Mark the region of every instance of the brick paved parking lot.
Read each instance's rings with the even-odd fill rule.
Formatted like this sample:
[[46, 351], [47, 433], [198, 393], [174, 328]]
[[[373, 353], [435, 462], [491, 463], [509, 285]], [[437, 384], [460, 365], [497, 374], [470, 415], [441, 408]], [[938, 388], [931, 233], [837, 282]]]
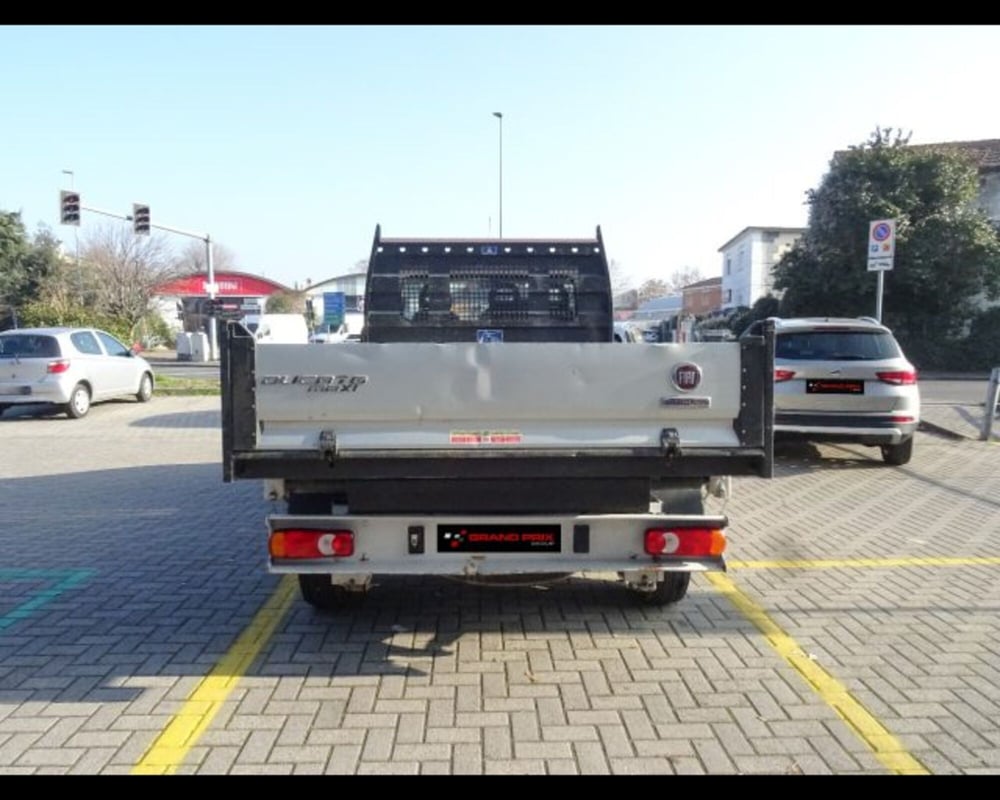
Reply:
[[82, 421], [8, 413], [0, 421], [0, 768], [2, 773], [565, 773], [999, 773], [1000, 763], [1000, 446], [919, 433], [913, 462], [897, 469], [883, 466], [875, 450], [850, 446], [782, 446], [774, 480], [740, 479], [729, 502], [711, 501], [730, 517], [729, 574], [697, 575], [687, 598], [669, 609], [646, 609], [602, 576], [583, 576], [549, 587], [479, 588], [437, 579], [385, 579], [351, 612], [321, 615], [302, 602], [289, 582], [266, 573], [263, 517], [270, 507], [257, 483], [221, 483], [218, 398], [159, 397], [147, 405], [126, 402], [98, 405]]

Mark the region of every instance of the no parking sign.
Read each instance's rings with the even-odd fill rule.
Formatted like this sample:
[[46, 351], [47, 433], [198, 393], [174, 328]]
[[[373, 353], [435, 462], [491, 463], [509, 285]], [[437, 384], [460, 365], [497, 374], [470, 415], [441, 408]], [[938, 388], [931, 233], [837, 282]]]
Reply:
[[895, 239], [895, 219], [871, 221], [868, 248], [868, 271], [874, 271], [892, 270], [893, 266]]

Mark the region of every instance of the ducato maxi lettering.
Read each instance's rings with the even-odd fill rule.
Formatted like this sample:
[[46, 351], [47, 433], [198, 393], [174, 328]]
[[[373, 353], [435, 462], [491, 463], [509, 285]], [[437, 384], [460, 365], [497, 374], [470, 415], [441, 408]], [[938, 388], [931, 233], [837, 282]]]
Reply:
[[332, 392], [336, 393], [349, 392], [356, 392], [360, 387], [368, 382], [368, 376], [364, 375], [266, 375], [261, 377], [260, 386], [304, 386], [307, 392]]

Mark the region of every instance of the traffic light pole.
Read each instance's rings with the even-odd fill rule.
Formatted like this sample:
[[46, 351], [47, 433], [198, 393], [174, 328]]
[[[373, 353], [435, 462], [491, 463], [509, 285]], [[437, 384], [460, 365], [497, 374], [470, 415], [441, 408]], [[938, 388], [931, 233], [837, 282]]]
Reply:
[[[210, 235], [197, 233], [148, 221], [148, 206], [133, 205], [134, 212], [145, 212], [145, 219], [141, 220], [149, 227], [205, 241], [208, 278], [206, 288], [210, 301], [214, 301], [217, 289], [215, 281], [211, 241]], [[210, 321], [209, 331], [210, 353], [210, 360], [218, 360], [217, 326], [214, 311], [209, 315]], [[135, 215], [125, 215], [85, 205], [79, 203], [79, 209], [125, 221], [135, 221]], [[79, 225], [79, 214], [77, 213], [75, 222], [67, 222], [64, 208], [63, 212], [63, 224], [70, 224]], [[78, 202], [80, 195], [73, 193], [74, 202]], [[61, 193], [65, 201], [66, 191]], [[144, 234], [148, 231], [137, 231]], [[79, 254], [76, 260], [79, 264]], [[209, 303], [211, 308], [215, 303]]]
[[104, 210], [93, 207], [82, 205], [79, 207], [83, 210], [126, 221], [131, 220], [130, 216]]
[[[206, 288], [210, 301], [215, 301], [217, 287], [215, 281], [211, 241], [210, 234], [200, 234], [156, 223], [150, 222], [150, 227], [165, 231], [198, 239], [204, 242], [206, 247], [206, 258], [208, 278]], [[217, 360], [219, 356], [217, 337], [217, 322], [213, 311], [210, 315], [209, 338], [210, 360]], [[215, 304], [210, 303], [210, 308]]]

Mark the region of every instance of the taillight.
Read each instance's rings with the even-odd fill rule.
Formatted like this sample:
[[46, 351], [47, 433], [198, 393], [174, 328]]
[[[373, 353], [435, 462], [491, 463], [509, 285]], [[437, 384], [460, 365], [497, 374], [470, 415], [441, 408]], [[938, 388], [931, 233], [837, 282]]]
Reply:
[[654, 556], [662, 556], [712, 557], [722, 555], [726, 545], [725, 533], [721, 530], [712, 528], [653, 528], [646, 530], [644, 540], [645, 553]]
[[895, 385], [912, 385], [917, 383], [917, 371], [881, 371], [876, 373], [879, 380], [888, 384]]
[[354, 554], [354, 533], [347, 530], [328, 531], [324, 530], [280, 530], [273, 532], [269, 540], [269, 551], [272, 558], [283, 559], [312, 559], [328, 557], [346, 557]]
[[892, 415], [890, 418], [892, 422], [897, 423], [912, 423], [916, 422], [915, 416], [907, 415]]
[[795, 371], [784, 369], [774, 369], [774, 378], [775, 382], [781, 382], [789, 380], [793, 378], [795, 374]]
[[62, 360], [52, 361], [47, 364], [47, 373], [52, 374], [59, 374], [64, 373], [70, 368], [70, 361], [67, 359], [60, 359]]

